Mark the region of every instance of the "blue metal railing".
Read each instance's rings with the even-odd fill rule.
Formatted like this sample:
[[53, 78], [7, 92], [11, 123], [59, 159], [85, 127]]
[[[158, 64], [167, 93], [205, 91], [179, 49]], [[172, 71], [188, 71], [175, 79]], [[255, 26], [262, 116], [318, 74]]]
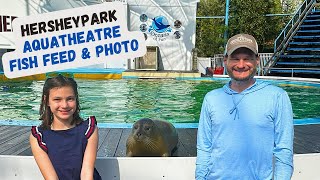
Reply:
[[295, 28], [298, 22], [300, 22], [310, 7], [310, 6], [316, 2], [316, 0], [305, 0], [300, 6], [292, 18], [287, 24], [280, 34], [279, 34], [274, 43], [274, 52], [278, 51], [277, 50], [284, 40], [285, 40], [289, 37], [293, 30], [293, 28]]
[[266, 75], [269, 70], [269, 68], [273, 66], [276, 61], [278, 60], [279, 56], [284, 50], [290, 40], [293, 36], [295, 31], [296, 31], [298, 26], [302, 23], [302, 21], [306, 16], [307, 14], [316, 2], [316, 0], [305, 0], [300, 6], [289, 22], [287, 24], [275, 40], [274, 43], [274, 53], [273, 55], [265, 65], [264, 68], [264, 73], [262, 74]]

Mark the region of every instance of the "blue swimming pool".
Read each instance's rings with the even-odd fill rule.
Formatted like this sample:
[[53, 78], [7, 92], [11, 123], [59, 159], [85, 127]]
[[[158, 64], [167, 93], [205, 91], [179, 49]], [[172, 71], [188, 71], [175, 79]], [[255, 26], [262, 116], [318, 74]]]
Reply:
[[[197, 123], [199, 117], [202, 101], [205, 94], [213, 89], [222, 87], [229, 79], [200, 78], [202, 79], [184, 80], [160, 79], [131, 79], [109, 80], [89, 80], [77, 79], [79, 87], [81, 110], [81, 115], [84, 117], [91, 115], [95, 115], [99, 123], [131, 123], [141, 118], [147, 117], [167, 120], [174, 123]], [[0, 120], [17, 120], [21, 121], [30, 120], [37, 120], [39, 116], [38, 111], [42, 88], [44, 81], [27, 81], [18, 83], [12, 82], [0, 82]], [[288, 93], [291, 99], [293, 105], [294, 117], [297, 123], [302, 123], [304, 119], [308, 120], [320, 117], [320, 84], [284, 81], [269, 81], [285, 89]]]

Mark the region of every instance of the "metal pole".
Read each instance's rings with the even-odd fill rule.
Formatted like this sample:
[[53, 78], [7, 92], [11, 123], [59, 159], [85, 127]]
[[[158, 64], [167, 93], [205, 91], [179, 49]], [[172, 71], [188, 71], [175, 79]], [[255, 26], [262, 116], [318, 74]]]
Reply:
[[[229, 0], [226, 0], [226, 4], [225, 15], [225, 27], [228, 28], [228, 24], [229, 14]], [[227, 28], [224, 33], [224, 43], [225, 41], [224, 46], [225, 46], [228, 36]]]

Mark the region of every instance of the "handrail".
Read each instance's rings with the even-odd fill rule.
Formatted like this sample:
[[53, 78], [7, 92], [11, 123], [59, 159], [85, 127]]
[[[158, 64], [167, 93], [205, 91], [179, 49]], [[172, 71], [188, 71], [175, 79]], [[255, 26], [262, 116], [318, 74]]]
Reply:
[[267, 69], [268, 70], [264, 70], [263, 75], [267, 74], [269, 68], [274, 65], [275, 61], [279, 58], [279, 56], [284, 50], [287, 45], [288, 45], [289, 41], [294, 35], [298, 28], [302, 23], [302, 21], [306, 16], [311, 9], [312, 9], [312, 5], [315, 4], [316, 0], [305, 0], [300, 6], [293, 17], [292, 18], [274, 41], [274, 53], [272, 57], [268, 60], [263, 69]]
[[[288, 38], [288, 37], [291, 33], [298, 23], [300, 21], [304, 18], [303, 17], [302, 15], [305, 15], [308, 10], [309, 10], [310, 6], [311, 5], [317, 1], [315, 0], [305, 0], [300, 6], [293, 17], [291, 19], [287, 24], [283, 30], [281, 32], [276, 39], [274, 43], [274, 52], [276, 52], [276, 51], [283, 42], [284, 40]], [[282, 42], [279, 44], [277, 43]], [[284, 39], [281, 39], [282, 38]]]

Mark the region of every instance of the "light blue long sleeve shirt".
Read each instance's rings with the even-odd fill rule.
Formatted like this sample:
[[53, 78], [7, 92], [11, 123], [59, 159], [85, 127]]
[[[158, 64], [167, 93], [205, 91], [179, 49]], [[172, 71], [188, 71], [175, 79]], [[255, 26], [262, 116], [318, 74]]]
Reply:
[[[227, 84], [222, 88], [211, 91], [205, 97], [202, 106], [198, 129], [197, 146], [196, 175], [196, 180], [228, 180], [232, 179], [251, 180], [268, 180], [273, 178], [276, 180], [287, 180], [291, 179], [293, 168], [293, 116], [291, 102], [286, 92], [282, 89], [265, 82], [256, 81], [253, 85], [240, 93], [230, 89], [229, 84]], [[275, 162], [274, 170], [273, 167], [273, 157]]]

